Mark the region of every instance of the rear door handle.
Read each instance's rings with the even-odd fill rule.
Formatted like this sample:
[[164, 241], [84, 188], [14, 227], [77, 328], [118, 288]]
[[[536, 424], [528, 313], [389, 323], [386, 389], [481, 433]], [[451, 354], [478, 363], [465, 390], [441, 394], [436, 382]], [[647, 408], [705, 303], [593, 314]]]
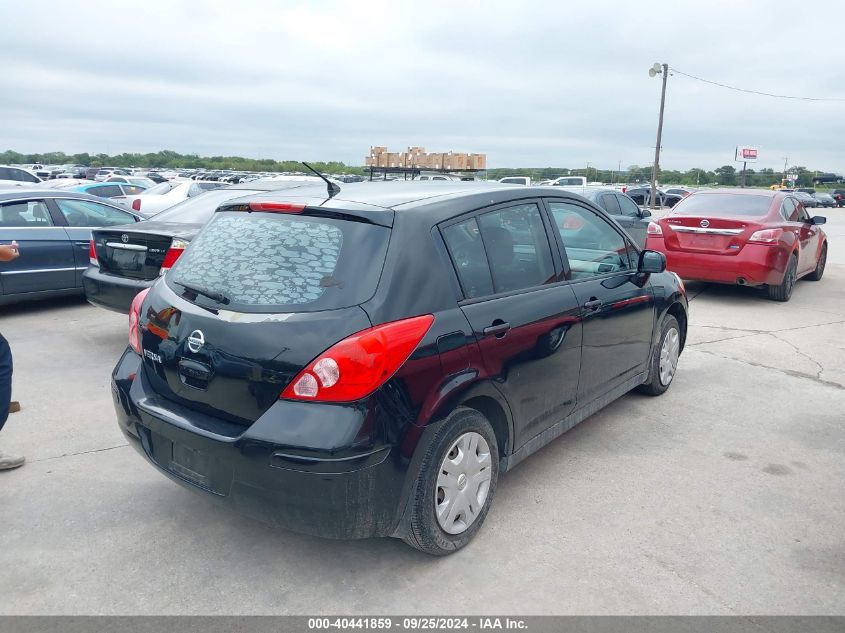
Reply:
[[593, 299], [586, 302], [583, 306], [586, 310], [595, 311], [601, 308], [603, 304], [602, 300]]
[[498, 338], [502, 338], [508, 332], [511, 327], [509, 323], [497, 319], [490, 326], [483, 328], [483, 335], [494, 335]]

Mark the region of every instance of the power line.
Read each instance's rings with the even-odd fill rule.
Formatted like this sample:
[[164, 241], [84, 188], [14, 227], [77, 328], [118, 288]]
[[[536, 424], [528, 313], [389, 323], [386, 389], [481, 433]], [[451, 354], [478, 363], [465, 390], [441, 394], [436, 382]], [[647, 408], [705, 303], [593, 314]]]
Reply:
[[798, 96], [776, 94], [753, 90], [741, 88], [709, 80], [686, 73], [679, 70], [671, 66], [671, 71], [680, 75], [705, 83], [732, 90], [740, 92], [776, 98], [805, 101], [818, 102], [845, 102], [845, 98], [822, 98]]

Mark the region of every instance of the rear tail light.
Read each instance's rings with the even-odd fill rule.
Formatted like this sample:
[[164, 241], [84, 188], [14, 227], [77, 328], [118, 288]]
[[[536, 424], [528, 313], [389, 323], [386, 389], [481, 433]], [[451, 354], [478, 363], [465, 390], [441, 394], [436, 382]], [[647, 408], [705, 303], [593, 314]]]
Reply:
[[136, 198], [131, 204], [131, 208], [136, 211], [140, 211], [141, 207], [141, 200], [140, 198]]
[[358, 400], [370, 394], [392, 377], [405, 362], [426, 334], [434, 320], [433, 315], [423, 315], [373, 327], [354, 334], [334, 345], [315, 359], [285, 388], [280, 397], [286, 399], [328, 402], [348, 402]]
[[649, 222], [647, 229], [647, 236], [661, 236], [662, 238], [663, 232], [661, 226], [657, 223], [653, 222]]
[[754, 232], [748, 239], [748, 243], [756, 243], [773, 244], [778, 242], [780, 237], [783, 233], [783, 229], [779, 228], [773, 229], [765, 229]]
[[249, 208], [253, 211], [265, 211], [283, 213], [299, 213], [303, 211], [306, 206], [305, 204], [286, 202], [249, 202]]
[[95, 266], [99, 266], [96, 251], [95, 242], [92, 238], [89, 243], [89, 261], [90, 265]]
[[141, 344], [140, 321], [140, 312], [142, 304], [150, 288], [146, 288], [137, 294], [131, 304], [129, 314], [129, 345], [137, 354], [142, 354]]
[[188, 245], [188, 242], [180, 239], [173, 239], [170, 246], [167, 251], [160, 269], [160, 274], [165, 274], [176, 262], [182, 254]]

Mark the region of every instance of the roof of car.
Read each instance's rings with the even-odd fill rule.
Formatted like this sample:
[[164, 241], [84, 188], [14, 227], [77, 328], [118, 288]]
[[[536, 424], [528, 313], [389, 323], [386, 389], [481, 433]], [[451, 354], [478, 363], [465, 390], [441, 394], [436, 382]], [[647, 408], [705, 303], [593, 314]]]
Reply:
[[51, 189], [43, 188], [39, 189], [19, 187], [12, 187], [5, 189], [0, 189], [0, 201], [21, 199], [22, 198], [75, 198], [95, 201], [100, 203], [111, 204], [111, 206], [116, 206], [103, 198], [79, 192], [70, 191], [66, 189]]
[[[522, 199], [535, 199], [541, 197], [585, 199], [576, 193], [567, 191], [562, 187], [548, 187], [513, 185], [494, 182], [460, 181], [396, 181], [355, 183], [344, 186], [335, 197], [328, 199], [326, 195], [326, 187], [320, 183], [314, 183], [300, 191], [279, 193], [264, 193], [253, 196], [247, 195], [233, 202], [240, 204], [253, 200], [301, 202], [310, 206], [341, 211], [352, 211], [376, 221], [389, 223], [393, 212], [417, 216], [424, 209], [425, 222], [438, 223], [472, 210]], [[233, 203], [226, 203], [220, 206], [228, 206]]]

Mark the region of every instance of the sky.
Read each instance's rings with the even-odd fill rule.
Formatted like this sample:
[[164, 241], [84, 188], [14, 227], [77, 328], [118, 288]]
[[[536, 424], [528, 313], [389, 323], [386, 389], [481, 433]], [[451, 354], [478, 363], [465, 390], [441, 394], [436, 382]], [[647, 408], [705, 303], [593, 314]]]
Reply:
[[748, 89], [782, 94], [842, 99], [838, 102], [811, 102], [770, 98], [722, 89], [673, 73], [668, 80], [661, 162], [663, 169], [713, 168], [733, 162], [736, 144], [759, 147], [758, 168], [782, 169], [785, 163], [845, 174], [845, 68], [841, 38], [826, 27], [824, 15], [840, 13], [837, 3], [767, 0], [691, 2], [439, 2], [249, 1], [37, 2], [0, 1], [0, 56], [4, 68], [0, 109], [0, 151], [88, 153], [154, 152], [163, 149], [209, 156], [232, 155], [283, 160], [337, 160], [360, 166], [371, 145], [387, 145], [393, 152], [420, 145], [430, 151], [487, 153], [489, 167], [596, 167], [602, 169], [652, 164], [661, 88], [660, 77], [650, 78], [647, 71], [656, 61], [689, 74]]

